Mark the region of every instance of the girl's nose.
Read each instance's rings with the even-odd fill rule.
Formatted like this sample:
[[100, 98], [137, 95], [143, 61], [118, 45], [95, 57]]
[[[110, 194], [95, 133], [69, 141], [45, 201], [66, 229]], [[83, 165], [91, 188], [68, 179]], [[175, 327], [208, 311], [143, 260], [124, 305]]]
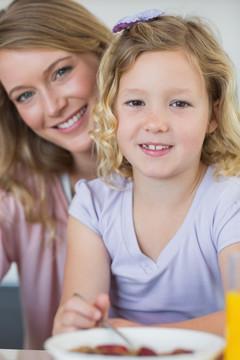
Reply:
[[144, 124], [144, 129], [145, 131], [149, 131], [154, 133], [163, 132], [167, 132], [169, 127], [168, 126], [167, 120], [164, 117], [164, 116], [152, 114], [148, 114], [147, 118]]

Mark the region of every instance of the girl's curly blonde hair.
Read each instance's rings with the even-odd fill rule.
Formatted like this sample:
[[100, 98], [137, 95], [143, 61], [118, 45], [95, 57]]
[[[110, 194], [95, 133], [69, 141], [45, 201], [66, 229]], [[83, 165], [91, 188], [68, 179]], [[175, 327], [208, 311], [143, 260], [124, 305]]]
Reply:
[[132, 179], [132, 168], [130, 164], [120, 151], [116, 140], [117, 122], [114, 113], [115, 102], [118, 94], [119, 83], [122, 76], [133, 64], [141, 53], [147, 52], [175, 50], [183, 50], [202, 75], [204, 79], [208, 95], [210, 109], [213, 113], [214, 102], [219, 101], [218, 127], [213, 133], [207, 134], [203, 145], [201, 159], [206, 165], [215, 164], [218, 172], [228, 176], [240, 174], [240, 118], [238, 104], [236, 81], [233, 66], [228, 56], [221, 47], [215, 37], [210, 27], [198, 17], [185, 18], [178, 16], [163, 15], [152, 21], [138, 23], [116, 35], [115, 39], [106, 52], [101, 63], [98, 74], [99, 94], [100, 98], [95, 112], [96, 128], [92, 133], [97, 149], [99, 162], [98, 175], [103, 178], [109, 185], [115, 173]]

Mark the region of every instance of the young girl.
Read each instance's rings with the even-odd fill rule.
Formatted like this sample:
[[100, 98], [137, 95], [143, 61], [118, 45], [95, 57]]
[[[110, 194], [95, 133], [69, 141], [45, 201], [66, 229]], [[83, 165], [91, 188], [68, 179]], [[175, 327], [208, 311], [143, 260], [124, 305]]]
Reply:
[[[94, 135], [99, 157], [99, 178], [89, 182], [82, 180], [77, 183], [75, 196], [70, 207], [70, 216], [68, 228], [68, 248], [61, 305], [55, 318], [54, 333], [95, 326], [100, 318], [107, 315], [110, 300], [111, 305], [110, 314], [115, 325], [133, 325], [140, 324], [192, 328], [224, 334], [224, 319], [225, 263], [229, 253], [240, 249], [240, 181], [237, 176], [240, 172], [240, 127], [235, 77], [230, 60], [218, 44], [210, 30], [198, 19], [191, 19], [165, 15], [155, 9], [121, 20], [114, 29], [119, 32], [105, 54], [100, 68], [99, 79], [101, 102], [97, 110], [98, 114], [97, 127]], [[78, 293], [88, 301], [71, 294]]]
[[16, 262], [18, 267], [25, 334], [24, 348], [41, 349], [45, 339], [51, 335], [54, 316], [59, 305], [66, 251], [66, 231], [68, 208], [75, 182], [81, 178], [90, 179], [96, 177], [96, 159], [89, 133], [95, 124], [92, 118], [92, 111], [96, 102], [96, 74], [100, 60], [112, 36], [111, 32], [89, 12], [77, 2], [69, 0], [15, 0], [1, 13], [0, 22], [0, 176], [0, 281], [5, 276], [12, 262]]

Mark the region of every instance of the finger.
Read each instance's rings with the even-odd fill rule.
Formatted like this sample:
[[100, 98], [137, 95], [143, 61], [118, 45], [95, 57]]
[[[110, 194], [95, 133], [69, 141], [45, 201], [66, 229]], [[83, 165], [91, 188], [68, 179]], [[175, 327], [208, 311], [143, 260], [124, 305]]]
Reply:
[[53, 328], [52, 335], [55, 335], [67, 332], [72, 332], [78, 330], [78, 328], [72, 327], [71, 327], [56, 326]]
[[96, 323], [96, 321], [83, 315], [80, 313], [73, 311], [66, 311], [62, 314], [61, 321], [61, 326], [65, 328], [69, 328], [73, 327], [75, 329], [82, 329], [95, 327]]
[[103, 318], [107, 318], [110, 306], [110, 302], [109, 297], [107, 294], [101, 294], [96, 298], [95, 305], [101, 312]]
[[94, 305], [87, 302], [81, 297], [75, 295], [68, 299], [62, 306], [62, 310], [65, 312], [70, 312], [75, 313], [92, 321], [97, 321], [101, 319], [102, 318], [102, 314], [100, 309], [99, 309]]
[[54, 334], [65, 332], [74, 331], [80, 329], [91, 328], [96, 326], [96, 321], [90, 319], [75, 311], [63, 309], [63, 307], [61, 307], [58, 312], [54, 320], [53, 333]]
[[79, 329], [87, 328], [91, 328], [96, 326], [96, 322], [102, 318], [102, 314], [100, 310], [95, 307], [95, 306], [84, 301], [79, 297], [73, 296], [63, 303], [58, 310], [54, 320], [53, 332], [54, 334], [58, 333], [71, 331]]

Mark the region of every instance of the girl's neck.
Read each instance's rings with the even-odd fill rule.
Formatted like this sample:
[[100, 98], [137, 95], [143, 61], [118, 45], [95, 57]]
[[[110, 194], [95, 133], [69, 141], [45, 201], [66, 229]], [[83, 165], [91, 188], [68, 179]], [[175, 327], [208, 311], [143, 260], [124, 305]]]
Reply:
[[206, 171], [206, 166], [202, 164], [197, 171], [188, 171], [183, 174], [173, 178], [169, 178], [165, 180], [159, 180], [146, 178], [139, 176], [135, 179], [133, 189], [133, 219], [136, 236], [139, 246], [142, 252], [156, 262], [162, 251], [175, 235], [183, 223], [187, 215], [199, 185]]
[[138, 174], [134, 174], [134, 182], [133, 191], [134, 201], [140, 201], [146, 205], [152, 207], [163, 206], [173, 207], [179, 204], [179, 203], [183, 203], [189, 199], [193, 198], [196, 191], [203, 178], [207, 168], [206, 164], [200, 163], [197, 169], [192, 169], [188, 170], [183, 173], [178, 175], [171, 178], [163, 179], [154, 179], [145, 177]]

